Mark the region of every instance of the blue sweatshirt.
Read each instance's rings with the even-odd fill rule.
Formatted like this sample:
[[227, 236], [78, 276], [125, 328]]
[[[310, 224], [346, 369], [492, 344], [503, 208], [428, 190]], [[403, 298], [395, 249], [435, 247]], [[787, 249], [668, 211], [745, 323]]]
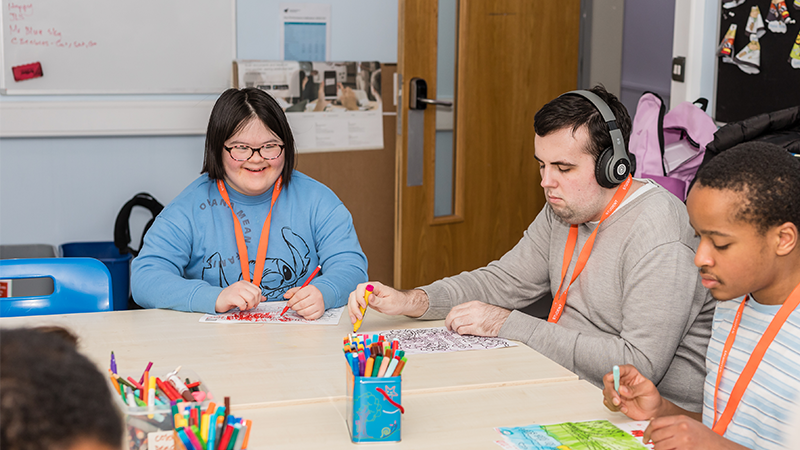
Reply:
[[[160, 213], [146, 234], [142, 250], [132, 263], [131, 289], [134, 300], [144, 308], [162, 308], [215, 314], [215, 301], [223, 288], [243, 279], [236, 242], [231, 210], [223, 201], [215, 181], [204, 174], [193, 182]], [[290, 288], [302, 285], [319, 264], [323, 267], [311, 283], [322, 292], [326, 309], [345, 306], [348, 296], [358, 283], [367, 281], [367, 260], [360, 247], [349, 211], [329, 188], [299, 172], [294, 172], [289, 184], [284, 186], [275, 204], [272, 215], [268, 248], [261, 285], [262, 293], [268, 301], [284, 300], [282, 295]], [[247, 196], [228, 187], [229, 196], [242, 227], [247, 248], [251, 280], [263, 225], [270, 208], [272, 188], [260, 196]]]

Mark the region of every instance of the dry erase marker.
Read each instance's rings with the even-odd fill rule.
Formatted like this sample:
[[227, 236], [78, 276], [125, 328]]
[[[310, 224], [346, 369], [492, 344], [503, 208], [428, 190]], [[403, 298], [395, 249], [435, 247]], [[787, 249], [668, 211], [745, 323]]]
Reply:
[[[307, 280], [306, 281], [301, 287], [300, 289], [302, 289], [309, 285], [309, 284], [319, 271], [321, 269], [321, 265], [318, 265]], [[280, 315], [283, 316], [289, 309], [288, 301], [287, 300], [287, 304], [283, 310]]]
[[370, 284], [366, 286], [364, 296], [365, 304], [364, 308], [359, 308], [362, 315], [361, 319], [357, 320], [354, 325], [353, 332], [357, 332], [361, 325], [368, 306], [368, 300], [370, 293], [371, 295], [374, 289], [373, 285]]
[[620, 373], [619, 366], [615, 365], [612, 370], [613, 371], [614, 385], [615, 390], [619, 393], [620, 383]]

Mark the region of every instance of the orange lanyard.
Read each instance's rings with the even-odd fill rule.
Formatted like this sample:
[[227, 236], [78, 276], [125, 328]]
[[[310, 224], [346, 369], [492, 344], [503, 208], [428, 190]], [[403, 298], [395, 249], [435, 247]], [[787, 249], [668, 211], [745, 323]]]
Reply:
[[567, 241], [562, 265], [561, 280], [556, 295], [552, 304], [548, 322], [557, 323], [562, 313], [566, 303], [569, 288], [582, 271], [588, 259], [592, 249], [595, 238], [602, 222], [612, 214], [621, 203], [632, 183], [632, 177], [629, 175], [625, 181], [618, 187], [616, 192], [606, 208], [600, 220], [582, 248], [570, 281], [563, 293], [560, 292], [567, 273], [568, 268], [571, 262], [578, 236], [578, 225], [571, 225]]
[[[282, 175], [275, 183], [272, 195], [270, 208], [262, 229], [261, 236], [259, 242], [252, 283], [259, 287], [263, 272], [267, 251], [272, 210], [282, 188]], [[250, 282], [250, 277], [248, 253], [245, 243], [241, 224], [232, 206], [223, 180], [217, 180], [217, 186], [223, 199], [230, 208], [235, 226], [235, 233], [241, 266], [243, 280]]]
[[722, 376], [729, 353], [734, 343], [741, 318], [748, 296], [744, 299], [738, 309], [721, 355], [715, 387], [714, 398], [714, 421], [712, 430], [722, 436], [725, 432], [746, 390], [766, 352], [783, 325], [791, 314], [800, 303], [800, 284], [792, 292], [773, 318], [755, 347], [734, 386], [725, 409], [717, 422], [717, 399]]

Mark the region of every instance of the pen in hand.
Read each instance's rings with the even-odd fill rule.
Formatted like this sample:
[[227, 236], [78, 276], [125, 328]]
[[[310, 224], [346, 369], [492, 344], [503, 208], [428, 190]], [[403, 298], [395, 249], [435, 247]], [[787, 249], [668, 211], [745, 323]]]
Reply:
[[368, 305], [368, 301], [369, 295], [373, 293], [374, 287], [369, 283], [366, 287], [364, 295], [365, 303], [364, 309], [360, 308], [362, 315], [361, 319], [357, 320], [354, 325], [353, 332], [356, 333], [360, 327], [364, 318]]
[[[301, 289], [304, 288], [309, 285], [309, 284], [319, 271], [321, 269], [321, 265], [318, 265], [307, 280], [306, 281], [301, 287]], [[279, 316], [283, 316], [290, 308], [290, 307], [287, 300], [287, 304]]]

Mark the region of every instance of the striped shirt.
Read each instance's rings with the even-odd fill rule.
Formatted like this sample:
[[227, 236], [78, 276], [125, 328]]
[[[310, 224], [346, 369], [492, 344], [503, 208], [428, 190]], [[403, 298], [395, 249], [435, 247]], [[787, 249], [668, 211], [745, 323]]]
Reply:
[[[793, 411], [800, 402], [800, 317], [799, 307], [790, 316], [767, 351], [752, 380], [746, 390], [724, 436], [730, 440], [750, 448], [769, 449], [789, 448], [789, 434]], [[717, 418], [723, 413], [732, 389], [757, 343], [781, 305], [762, 305], [750, 298], [744, 309], [736, 339], [728, 357], [717, 399]], [[706, 359], [707, 374], [704, 387], [703, 423], [709, 427], [713, 425], [714, 392], [720, 357], [738, 308], [743, 298], [717, 303]]]

